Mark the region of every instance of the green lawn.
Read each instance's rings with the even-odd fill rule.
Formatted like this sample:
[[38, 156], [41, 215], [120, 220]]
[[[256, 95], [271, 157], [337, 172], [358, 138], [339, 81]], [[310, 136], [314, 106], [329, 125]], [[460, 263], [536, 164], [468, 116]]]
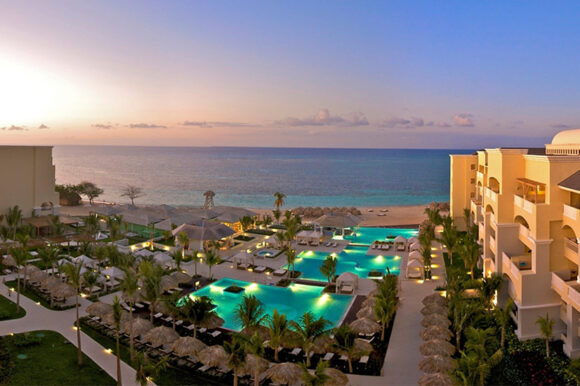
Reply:
[[[16, 303], [3, 296], [0, 296], [0, 320], [6, 320], [22, 318], [26, 315], [26, 311], [23, 308], [17, 309]], [[15, 300], [16, 295], [13, 293], [13, 300]]]
[[117, 382], [83, 353], [83, 365], [79, 367], [77, 363], [77, 349], [61, 335], [52, 331], [35, 331], [27, 334], [40, 338], [40, 344], [26, 347], [18, 347], [13, 344], [26, 334], [18, 334], [12, 337], [4, 338], [15, 365], [11, 376], [5, 384], [10, 385], [113, 385]]
[[[158, 386], [181, 385], [191, 385], [195, 386], [208, 385], [217, 385], [220, 384], [210, 379], [203, 378], [199, 375], [195, 374], [191, 371], [184, 370], [174, 367], [168, 364], [167, 368], [157, 377], [153, 380]], [[113, 354], [116, 354], [114, 338], [112, 339], [102, 334], [93, 328], [81, 322], [81, 330], [104, 347], [105, 348], [110, 348]], [[130, 365], [130, 351], [128, 346], [120, 344], [121, 359]]]
[[[41, 297], [34, 292], [30, 288], [25, 288], [23, 284], [23, 280], [21, 279], [20, 287], [21, 291], [21, 296], [25, 296], [35, 302], [39, 302], [45, 308], [58, 311], [67, 309], [74, 308], [74, 305], [63, 307], [58, 308], [50, 307], [50, 302], [46, 301], [43, 297]], [[6, 282], [6, 286], [10, 288], [14, 288], [16, 290], [17, 286], [17, 280], [13, 280]], [[11, 295], [16, 297], [16, 292]]]

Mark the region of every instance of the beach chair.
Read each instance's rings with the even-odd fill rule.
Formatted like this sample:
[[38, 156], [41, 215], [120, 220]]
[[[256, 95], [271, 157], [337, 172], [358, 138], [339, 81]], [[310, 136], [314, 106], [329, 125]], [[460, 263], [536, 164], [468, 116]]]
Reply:
[[275, 270], [273, 273], [274, 276], [282, 276], [286, 274], [287, 270], [283, 269], [277, 269], [279, 270]]
[[348, 285], [343, 285], [341, 288], [341, 293], [350, 294], [352, 294], [354, 290], [352, 286]]
[[397, 246], [397, 251], [402, 251], [403, 253], [406, 249], [406, 246], [403, 244]]
[[242, 270], [247, 270], [249, 268], [249, 264], [245, 263], [241, 263], [243, 264], [238, 264], [237, 269]]
[[265, 272], [267, 268], [263, 266], [259, 266], [254, 268], [253, 272], [257, 273], [261, 273]]
[[330, 361], [334, 358], [335, 354], [331, 352], [327, 352], [323, 358], [321, 359], [324, 361]]
[[337, 241], [336, 243], [335, 241], [332, 245], [332, 247], [337, 247], [338, 245]]

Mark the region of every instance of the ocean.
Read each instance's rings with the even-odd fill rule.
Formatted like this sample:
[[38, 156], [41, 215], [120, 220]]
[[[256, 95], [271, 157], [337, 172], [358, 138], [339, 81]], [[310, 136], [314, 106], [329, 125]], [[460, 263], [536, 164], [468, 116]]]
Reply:
[[55, 146], [52, 157], [56, 168], [56, 183], [61, 184], [75, 184], [85, 180], [93, 182], [105, 190], [97, 200], [127, 204], [128, 199], [120, 196], [122, 188], [127, 185], [134, 185], [142, 188], [145, 195], [136, 200], [136, 204], [166, 204], [180, 206], [202, 206], [204, 201], [203, 192], [210, 189], [216, 193], [215, 204], [259, 208], [273, 208], [273, 193], [279, 191], [287, 194], [286, 207], [307, 206], [333, 207], [352, 206], [360, 207], [427, 204], [433, 201], [449, 201], [449, 154], [469, 154], [472, 150], [411, 149], [342, 149], [274, 148], [200, 147], [127, 147], [105, 146]]

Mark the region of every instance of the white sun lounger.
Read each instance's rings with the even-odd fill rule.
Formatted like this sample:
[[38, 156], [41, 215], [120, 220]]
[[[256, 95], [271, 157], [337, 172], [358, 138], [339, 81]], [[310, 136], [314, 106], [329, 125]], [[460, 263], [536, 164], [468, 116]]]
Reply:
[[327, 352], [329, 353], [326, 353], [324, 357], [321, 359], [324, 361], [329, 361], [333, 359], [331, 358], [333, 358], [335, 354], [331, 352]]
[[254, 267], [253, 272], [258, 273], [262, 273], [266, 271], [266, 267], [262, 266], [259, 266], [255, 268]]
[[279, 270], [275, 270], [273, 273], [274, 276], [284, 276], [282, 275], [286, 274], [287, 270], [283, 269], [277, 269]]
[[336, 243], [335, 241], [332, 245], [332, 247], [337, 247], [338, 245], [337, 241]]

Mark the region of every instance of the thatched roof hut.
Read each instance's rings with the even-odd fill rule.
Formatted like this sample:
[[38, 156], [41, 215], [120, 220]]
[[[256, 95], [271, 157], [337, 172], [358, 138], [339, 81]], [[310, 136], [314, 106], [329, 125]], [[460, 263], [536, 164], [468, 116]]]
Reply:
[[113, 309], [112, 305], [98, 301], [93, 303], [86, 308], [86, 312], [91, 316], [97, 316], [103, 318], [106, 314], [110, 313], [114, 310]]
[[378, 332], [382, 329], [379, 324], [367, 318], [360, 318], [351, 323], [350, 322], [350, 327], [356, 332], [364, 334], [373, 334]]
[[287, 385], [291, 385], [297, 383], [301, 381], [303, 372], [301, 367], [297, 364], [288, 362], [281, 363], [275, 364], [268, 369], [265, 374], [265, 377], [269, 379], [273, 382], [278, 384]]
[[161, 327], [156, 327], [147, 332], [144, 336], [144, 340], [150, 343], [155, 346], [159, 346], [172, 343], [176, 341], [180, 336], [172, 329], [164, 326], [159, 326]]

